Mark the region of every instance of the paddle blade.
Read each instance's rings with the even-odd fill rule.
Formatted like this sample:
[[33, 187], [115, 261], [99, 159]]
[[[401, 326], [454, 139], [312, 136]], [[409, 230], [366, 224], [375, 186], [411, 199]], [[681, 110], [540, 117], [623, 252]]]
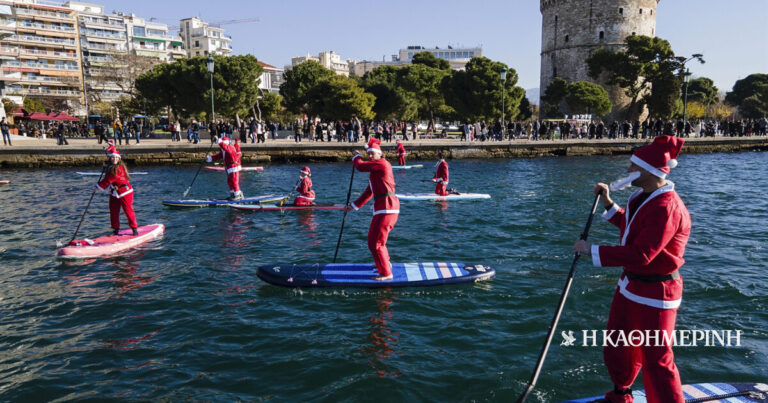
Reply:
[[64, 246], [62, 242], [60, 240], [56, 240], [56, 247], [59, 248], [63, 247]]
[[183, 197], [186, 197], [188, 194], [190, 190], [189, 186], [183, 193]]

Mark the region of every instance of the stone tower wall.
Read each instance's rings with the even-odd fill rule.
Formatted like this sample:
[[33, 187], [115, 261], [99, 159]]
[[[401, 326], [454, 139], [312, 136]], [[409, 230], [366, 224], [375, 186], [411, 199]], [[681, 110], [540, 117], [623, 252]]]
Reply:
[[[596, 81], [589, 77], [586, 60], [593, 51], [603, 46], [616, 51], [623, 43], [625, 38], [633, 34], [651, 36], [655, 36], [656, 16], [658, 0], [541, 0], [540, 8], [542, 15], [542, 42], [540, 88], [542, 96], [555, 77], [560, 77], [568, 81]], [[625, 111], [630, 101], [619, 88], [612, 88], [601, 83], [606, 88], [614, 105], [610, 118], [623, 119]]]

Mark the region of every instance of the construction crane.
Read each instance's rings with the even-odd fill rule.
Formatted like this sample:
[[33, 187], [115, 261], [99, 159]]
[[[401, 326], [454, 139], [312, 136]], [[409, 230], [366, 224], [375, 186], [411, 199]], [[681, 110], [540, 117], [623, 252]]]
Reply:
[[[253, 18], [239, 19], [232, 20], [228, 20], [216, 21], [208, 23], [209, 26], [217, 27], [221, 27], [223, 25], [230, 25], [244, 23], [256, 22], [260, 22], [260, 19], [257, 17]], [[180, 30], [180, 26], [170, 26], [168, 31], [176, 31]]]

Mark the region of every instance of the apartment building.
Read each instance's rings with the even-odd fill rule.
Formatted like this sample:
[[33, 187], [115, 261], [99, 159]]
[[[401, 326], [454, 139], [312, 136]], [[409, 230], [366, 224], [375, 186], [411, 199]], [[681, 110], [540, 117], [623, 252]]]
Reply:
[[71, 9], [36, 0], [10, 1], [0, 0], [0, 78], [0, 94], [21, 105], [25, 96], [34, 96], [38, 98], [63, 101], [76, 111], [81, 109], [85, 101], [83, 95], [83, 84], [79, 45], [77, 17], [75, 11]]
[[291, 67], [295, 66], [308, 60], [312, 60], [316, 61], [325, 67], [335, 72], [340, 75], [349, 76], [350, 74], [349, 60], [345, 61], [341, 60], [341, 56], [331, 51], [324, 51], [315, 56], [308, 53], [306, 54], [308, 55], [295, 57], [291, 59]]
[[221, 28], [215, 27], [195, 17], [180, 20], [179, 37], [181, 38], [182, 46], [186, 51], [188, 57], [205, 56], [210, 54], [227, 55], [232, 52], [231, 41], [231, 37], [224, 34], [225, 30]]
[[258, 60], [258, 64], [264, 69], [260, 77], [260, 82], [258, 87], [263, 91], [268, 92], [279, 93], [279, 87], [283, 80], [283, 74], [284, 70]]
[[397, 55], [392, 56], [393, 61], [397, 64], [410, 64], [413, 57], [416, 53], [427, 51], [431, 53], [437, 58], [447, 60], [453, 70], [464, 70], [466, 64], [474, 57], [482, 57], [482, 47], [464, 48], [455, 48], [451, 46], [442, 49], [438, 47], [432, 48], [427, 48], [423, 46], [408, 46], [399, 50]]

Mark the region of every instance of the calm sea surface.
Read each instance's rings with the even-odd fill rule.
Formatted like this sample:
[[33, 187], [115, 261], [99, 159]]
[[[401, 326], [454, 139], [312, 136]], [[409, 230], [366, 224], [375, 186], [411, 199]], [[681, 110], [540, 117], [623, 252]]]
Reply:
[[[595, 181], [610, 181], [624, 174], [629, 157], [602, 157], [451, 161], [451, 185], [462, 191], [490, 193], [493, 199], [447, 203], [404, 202], [398, 223], [391, 234], [388, 248], [394, 261], [453, 261], [488, 264], [498, 271], [495, 280], [475, 284], [392, 290], [292, 290], [267, 285], [255, 276], [256, 267], [269, 263], [320, 263], [332, 260], [342, 215], [339, 211], [297, 212], [238, 212], [223, 208], [173, 210], [160, 205], [163, 199], [181, 198], [196, 168], [148, 168], [149, 175], [134, 175], [135, 206], [140, 224], [163, 223], [168, 228], [164, 238], [123, 256], [71, 265], [55, 260], [56, 241], [69, 241], [97, 177], [76, 175], [75, 170], [2, 170], [0, 178], [14, 181], [0, 190], [0, 401], [28, 401], [87, 399], [122, 400], [154, 399], [232, 401], [511, 401], [517, 397], [529, 379], [572, 261], [571, 247], [583, 228], [593, 197], [591, 190]], [[674, 352], [684, 383], [768, 380], [768, 197], [768, 153], [737, 154], [684, 155], [670, 177], [692, 214], [693, 230], [686, 254], [684, 299], [678, 315], [677, 329], [742, 329], [740, 347], [679, 347]], [[601, 347], [581, 347], [581, 329], [603, 329], [620, 268], [594, 268], [586, 259], [579, 264], [577, 275], [532, 401], [550, 401], [600, 394], [612, 387], [603, 365]], [[241, 183], [246, 196], [287, 191], [295, 184], [300, 166], [278, 165], [243, 174]], [[318, 202], [343, 203], [349, 182], [350, 164], [310, 164]], [[371, 216], [367, 208], [348, 214], [339, 262], [371, 262], [365, 239]], [[395, 172], [398, 192], [431, 192], [432, 161], [426, 161], [423, 169]], [[107, 198], [97, 194], [79, 234], [92, 238], [109, 231]], [[227, 194], [224, 173], [201, 171], [189, 197], [221, 197]], [[589, 239], [604, 243], [617, 243], [618, 230], [597, 216]], [[578, 346], [560, 346], [560, 330], [576, 332]], [[352, 196], [359, 194], [367, 184], [367, 174], [356, 173]], [[623, 205], [629, 190], [613, 195]]]

